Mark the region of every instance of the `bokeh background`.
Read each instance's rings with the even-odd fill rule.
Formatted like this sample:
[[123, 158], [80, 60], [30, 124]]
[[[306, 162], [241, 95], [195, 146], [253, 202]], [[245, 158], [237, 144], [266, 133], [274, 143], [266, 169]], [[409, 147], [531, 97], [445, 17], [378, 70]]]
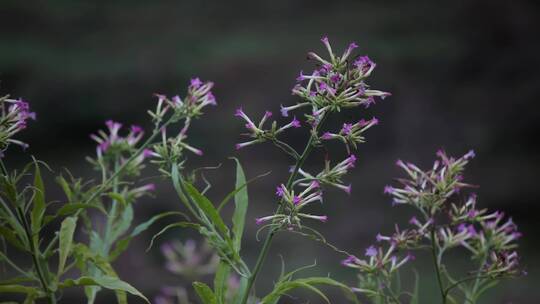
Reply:
[[[320, 37], [327, 33], [336, 49], [342, 49], [351, 41], [358, 42], [360, 54], [367, 54], [379, 64], [370, 82], [376, 88], [392, 92], [393, 96], [366, 110], [356, 110], [343, 114], [348, 119], [379, 117], [381, 124], [368, 132], [368, 142], [358, 150], [359, 164], [349, 179], [354, 185], [351, 197], [336, 191], [328, 192], [324, 208], [331, 220], [317, 228], [338, 246], [359, 254], [372, 243], [377, 232], [391, 232], [394, 222], [405, 222], [410, 215], [401, 209], [391, 208], [389, 198], [382, 194], [383, 187], [401, 173], [393, 164], [398, 157], [427, 167], [434, 160], [436, 149], [443, 148], [457, 156], [473, 148], [478, 156], [470, 165], [465, 179], [480, 186], [477, 190], [480, 205], [510, 213], [524, 234], [521, 244], [522, 262], [529, 276], [501, 284], [487, 295], [483, 303], [540, 303], [540, 292], [535, 287], [540, 281], [538, 243], [540, 149], [538, 133], [540, 122], [538, 99], [540, 92], [540, 5], [533, 1], [194, 1], [3, 1], [0, 5], [0, 92], [28, 99], [39, 117], [20, 138], [32, 144], [28, 152], [47, 162], [58, 172], [65, 166], [77, 176], [95, 177], [85, 158], [96, 150], [88, 135], [101, 127], [106, 118], [151, 127], [145, 111], [155, 106], [154, 91], [169, 95], [184, 94], [189, 78], [196, 76], [214, 81], [219, 107], [208, 109], [204, 119], [194, 124], [191, 141], [205, 150], [204, 158], [190, 157], [190, 168], [222, 164], [222, 169], [206, 173], [214, 186], [209, 196], [218, 200], [233, 187], [233, 164], [227, 157], [238, 156], [251, 177], [270, 170], [272, 174], [254, 183], [250, 189], [251, 203], [248, 216], [251, 220], [274, 210], [274, 187], [286, 177], [289, 160], [271, 145], [263, 145], [237, 152], [233, 148], [244, 125], [233, 117], [234, 108], [241, 106], [249, 113], [260, 113], [267, 109], [277, 113], [280, 104], [293, 104], [296, 99], [289, 94], [299, 70], [311, 67], [304, 54], [311, 50], [323, 52]], [[318, 268], [306, 273], [333, 276], [353, 285], [355, 273], [339, 266], [340, 256], [320, 244], [289, 235], [279, 235], [276, 240], [256, 289], [261, 295], [269, 290], [279, 267], [281, 254], [288, 270], [317, 261]], [[163, 267], [164, 260], [158, 249], [143, 252], [156, 228], [142, 235], [116, 263], [120, 276], [153, 298], [164, 285], [184, 285], [189, 289], [189, 282], [168, 273]], [[158, 180], [158, 196], [140, 201], [136, 207], [136, 223], [160, 211], [182, 209], [169, 184]], [[243, 252], [252, 266], [261, 243], [255, 241], [255, 222], [249, 221]], [[436, 302], [433, 276], [422, 277], [423, 304]], [[21, 166], [30, 155], [12, 151], [8, 161], [11, 167]], [[197, 236], [177, 229], [161, 240], [185, 240]], [[298, 148], [306, 140], [306, 133], [290, 132], [289, 140]], [[82, 292], [64, 294], [65, 303], [83, 303]], [[324, 152], [312, 155], [307, 166], [320, 164], [324, 157]], [[103, 293], [98, 303], [112, 303], [112, 294]], [[329, 152], [332, 157], [340, 159], [345, 151], [338, 148]], [[62, 199], [60, 192], [51, 190], [51, 199]], [[282, 303], [303, 303], [300, 299], [288, 298]], [[425, 267], [420, 257], [418, 268]]]

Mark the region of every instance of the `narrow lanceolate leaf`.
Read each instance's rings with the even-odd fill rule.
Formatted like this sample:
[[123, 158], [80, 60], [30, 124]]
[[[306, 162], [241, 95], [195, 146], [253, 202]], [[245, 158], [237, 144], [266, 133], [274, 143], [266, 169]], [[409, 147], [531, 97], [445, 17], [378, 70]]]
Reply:
[[225, 304], [225, 297], [227, 293], [228, 281], [229, 276], [231, 271], [231, 267], [225, 262], [220, 262], [216, 271], [214, 278], [214, 289], [216, 298], [218, 304]]
[[203, 195], [192, 185], [186, 182], [184, 184], [189, 195], [208, 218], [212, 223], [224, 237], [229, 237], [229, 230], [220, 216], [216, 209], [210, 201], [210, 200]]
[[144, 295], [135, 288], [129, 284], [117, 278], [109, 276], [92, 277], [84, 276], [77, 279], [68, 279], [58, 284], [59, 289], [77, 286], [99, 286], [108, 289], [118, 291], [123, 291], [139, 297], [143, 299], [148, 303], [151, 303]]
[[272, 304], [277, 303], [281, 296], [288, 293], [290, 290], [301, 288], [309, 290], [315, 293], [321, 297], [326, 303], [330, 303], [329, 299], [325, 296], [323, 292], [316, 287], [318, 285], [325, 285], [329, 286], [338, 287], [342, 289], [350, 299], [356, 303], [358, 302], [354, 294], [349, 287], [328, 277], [313, 277], [307, 278], [294, 280], [290, 281], [281, 281], [277, 283], [273, 291], [262, 299], [261, 302], [263, 304]]
[[243, 187], [246, 183], [246, 178], [242, 167], [238, 159], [233, 158], [236, 162], [237, 166], [236, 175], [236, 182], [235, 189], [243, 188], [235, 194], [235, 209], [232, 220], [233, 224], [233, 244], [236, 251], [240, 253], [242, 237], [244, 229], [245, 221], [248, 205], [248, 194], [247, 187]]
[[60, 276], [63, 274], [65, 265], [73, 244], [73, 238], [76, 226], [76, 218], [72, 217], [68, 217], [62, 222], [59, 234], [59, 253], [58, 276]]
[[37, 243], [38, 239], [38, 233], [41, 227], [42, 221], [44, 214], [46, 206], [45, 197], [45, 189], [41, 174], [40, 168], [37, 162], [35, 162], [34, 183], [35, 193], [32, 201], [33, 205], [31, 213], [31, 229], [34, 236], [34, 242]]
[[20, 293], [29, 295], [33, 295], [34, 297], [43, 296], [44, 296], [44, 293], [39, 290], [41, 289], [37, 288], [28, 286], [20, 285], [0, 285], [0, 293]]
[[197, 293], [203, 304], [217, 304], [216, 296], [215, 295], [211, 289], [206, 284], [199, 282], [194, 282], [193, 285], [194, 288]]

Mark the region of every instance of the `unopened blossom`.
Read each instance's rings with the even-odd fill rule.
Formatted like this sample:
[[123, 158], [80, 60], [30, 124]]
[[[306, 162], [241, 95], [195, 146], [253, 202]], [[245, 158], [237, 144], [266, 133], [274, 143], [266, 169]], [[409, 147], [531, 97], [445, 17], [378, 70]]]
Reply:
[[27, 127], [28, 120], [35, 120], [36, 116], [35, 112], [31, 112], [30, 109], [29, 103], [21, 99], [9, 99], [7, 95], [3, 97], [0, 97], [0, 151], [5, 150], [9, 144], [13, 144], [18, 145], [24, 148], [28, 148], [28, 144], [12, 138], [18, 133]]

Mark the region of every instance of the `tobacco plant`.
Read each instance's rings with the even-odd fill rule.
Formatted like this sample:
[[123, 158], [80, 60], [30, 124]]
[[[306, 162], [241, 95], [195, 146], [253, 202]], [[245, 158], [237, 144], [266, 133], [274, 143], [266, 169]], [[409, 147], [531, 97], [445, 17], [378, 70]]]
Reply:
[[[402, 290], [399, 270], [414, 259], [412, 250], [426, 250], [431, 253], [442, 303], [475, 303], [482, 294], [502, 278], [520, 275], [515, 241], [521, 236], [514, 223], [499, 212], [493, 213], [477, 208], [475, 195], [463, 200], [458, 195], [471, 186], [463, 181], [463, 172], [474, 153], [455, 159], [441, 152], [432, 169], [424, 171], [412, 164], [398, 161], [398, 165], [405, 170], [408, 178], [398, 179], [400, 187], [386, 186], [385, 193], [392, 195], [395, 205], [413, 206], [418, 213], [407, 228], [396, 227], [391, 235], [377, 235], [378, 246], [368, 247], [364, 258], [357, 257], [329, 243], [322, 233], [311, 227], [313, 221], [324, 222], [331, 220], [324, 214], [312, 213], [312, 206], [323, 202], [327, 189], [336, 188], [350, 196], [352, 188], [346, 177], [356, 164], [356, 152], [369, 129], [377, 125], [379, 120], [357, 113], [391, 94], [371, 88], [367, 81], [377, 65], [368, 57], [353, 55], [357, 45], [352, 42], [341, 55], [335, 52], [325, 36], [322, 41], [327, 54], [307, 53], [316, 66], [311, 73], [300, 72], [292, 92], [299, 100], [296, 104], [280, 107], [281, 119], [266, 110], [257, 120], [240, 108], [233, 114], [243, 122], [247, 139], [236, 145], [237, 150], [267, 142], [289, 156], [293, 165], [284, 167], [290, 176], [275, 187], [275, 212], [255, 218], [259, 233], [267, 232], [255, 263], [248, 266], [242, 247], [249, 201], [248, 184], [261, 176], [247, 179], [240, 161], [236, 157], [236, 182], [231, 192], [218, 202], [212, 202], [207, 195], [211, 188], [199, 169], [187, 170], [187, 152], [202, 156], [203, 152], [187, 142], [190, 125], [203, 114], [203, 108], [217, 103], [211, 91], [213, 83], [192, 78], [184, 97], [156, 94], [157, 104], [150, 114], [152, 127], [148, 137], [141, 126], [124, 127], [119, 123], [107, 120], [105, 129], [90, 136], [97, 143], [95, 156], [87, 159], [97, 172], [95, 179], [74, 177], [68, 172], [58, 175], [56, 179], [66, 198], [54, 204], [47, 196], [41, 170], [51, 171], [46, 164], [35, 159], [20, 171], [9, 169], [4, 163], [11, 145], [28, 146], [14, 137], [36, 116], [25, 101], [1, 97], [0, 144], [1, 152], [0, 235], [3, 245], [0, 258], [10, 269], [0, 282], [0, 292], [24, 294], [26, 304], [42, 299], [55, 304], [66, 288], [82, 287], [89, 303], [97, 303], [100, 290], [114, 290], [118, 303], [127, 303], [128, 292], [148, 301], [144, 295], [120, 278], [112, 265], [128, 247], [132, 239], [162, 218], [178, 218], [155, 235], [149, 245], [149, 250], [157, 238], [172, 228], [195, 229], [205, 240], [203, 247], [197, 248], [192, 241], [167, 243], [160, 247], [167, 260], [166, 269], [190, 280], [201, 302], [207, 304], [277, 303], [294, 289], [306, 289], [330, 304], [329, 299], [320, 287], [338, 287], [351, 302], [359, 302], [358, 296], [374, 303], [418, 303], [419, 285], [411, 291]], [[359, 282], [352, 288], [325, 275], [304, 278], [298, 275], [312, 264], [287, 272], [284, 266], [271, 291], [264, 295], [256, 294], [254, 286], [261, 272], [274, 238], [277, 233], [294, 233], [322, 243], [331, 249], [347, 256], [341, 264], [358, 270]], [[140, 198], [155, 191], [154, 184], [141, 181], [142, 170], [151, 165], [174, 189], [186, 212], [171, 211], [156, 215], [137, 226], [133, 225], [134, 206]], [[456, 273], [445, 261], [446, 253], [453, 248], [463, 248], [478, 268], [461, 275]], [[345, 146], [343, 156], [327, 156], [314, 173], [304, 166], [313, 152], [336, 144]], [[165, 287], [155, 303], [189, 303], [189, 292], [183, 288]], [[286, 138], [290, 129], [302, 129], [306, 135], [304, 147], [298, 151]], [[212, 287], [198, 280], [209, 273], [214, 275]], [[330, 130], [327, 120], [340, 120], [341, 129]], [[342, 112], [353, 111], [355, 121], [342, 121]], [[234, 209], [231, 220], [221, 217], [231, 203]], [[26, 259], [15, 260], [15, 253]]]

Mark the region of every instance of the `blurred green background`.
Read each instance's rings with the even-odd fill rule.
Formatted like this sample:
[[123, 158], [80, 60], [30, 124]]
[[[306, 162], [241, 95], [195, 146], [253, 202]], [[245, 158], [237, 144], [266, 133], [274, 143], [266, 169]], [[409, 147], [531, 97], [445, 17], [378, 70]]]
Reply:
[[[488, 294], [483, 303], [540, 303], [540, 292], [534, 287], [540, 282], [538, 244], [540, 145], [538, 141], [540, 114], [537, 101], [540, 91], [540, 4], [536, 1], [212, 1], [3, 1], [0, 5], [0, 93], [28, 99], [39, 117], [20, 138], [32, 144], [28, 152], [47, 162], [58, 171], [67, 166], [76, 176], [95, 176], [83, 158], [96, 150], [88, 136], [109, 119], [149, 126], [146, 111], [155, 105], [154, 92], [170, 95], [184, 94], [189, 78], [195, 76], [214, 81], [219, 107], [208, 109], [204, 120], [196, 122], [191, 138], [194, 145], [205, 149], [205, 158], [190, 157], [191, 168], [224, 163], [221, 169], [207, 174], [214, 186], [209, 196], [219, 199], [233, 187], [233, 165], [226, 157], [239, 156], [250, 177], [271, 170], [272, 174], [251, 186], [250, 220], [274, 210], [274, 187], [286, 177], [289, 161], [269, 144], [234, 152], [243, 124], [233, 117], [234, 109], [242, 105], [246, 112], [254, 114], [268, 109], [277, 114], [280, 104], [292, 104], [297, 100], [289, 94], [299, 70], [310, 70], [305, 54], [309, 50], [324, 51], [318, 39], [326, 33], [337, 50], [345, 48], [350, 41], [357, 41], [360, 54], [368, 54], [378, 65], [370, 83], [376, 88], [392, 92], [393, 96], [366, 110], [355, 110], [344, 114], [347, 120], [377, 116], [382, 124], [368, 132], [368, 143], [360, 146], [358, 166], [349, 179], [355, 187], [350, 198], [334, 190], [326, 195], [324, 209], [331, 219], [319, 229], [339, 247], [359, 254], [372, 243], [377, 232], [392, 232], [394, 222], [404, 223], [411, 215], [402, 209], [392, 208], [382, 188], [401, 173], [393, 164], [398, 157], [428, 167], [441, 146], [451, 154], [460, 155], [473, 148], [478, 156], [470, 165], [466, 180], [481, 187], [477, 189], [480, 206], [509, 212], [525, 235], [521, 241], [522, 263], [530, 275], [500, 285]], [[280, 264], [279, 254], [283, 255], [288, 270], [317, 261], [319, 268], [308, 273], [333, 276], [353, 285], [355, 273], [338, 265], [341, 257], [319, 244], [293, 236], [282, 235], [277, 237], [257, 287], [261, 295], [270, 289]], [[116, 264], [122, 277], [152, 298], [163, 285], [190, 284], [166, 272], [158, 249], [144, 253], [154, 229], [144, 234]], [[169, 184], [165, 182], [159, 185], [157, 198], [145, 198], [135, 208], [138, 222], [160, 211], [182, 209]], [[261, 244], [255, 240], [256, 225], [251, 220], [243, 251], [252, 265]], [[422, 278], [423, 303], [435, 303], [434, 277], [427, 275]], [[18, 151], [11, 153], [7, 161], [14, 168], [29, 160], [29, 156]], [[164, 239], [184, 239], [195, 236], [185, 231], [171, 231]], [[300, 131], [290, 133], [290, 141], [300, 147], [307, 136]], [[81, 303], [82, 292], [64, 294], [64, 303]], [[307, 166], [319, 164], [325, 156], [323, 152], [312, 156]], [[112, 303], [112, 294], [103, 293], [99, 303]], [[342, 158], [343, 149], [330, 150], [333, 158]], [[282, 303], [305, 303], [292, 297]], [[418, 257], [419, 268], [423, 270], [426, 259]], [[62, 199], [57, 189], [51, 196]], [[456, 263], [465, 263], [462, 257], [456, 257]]]

